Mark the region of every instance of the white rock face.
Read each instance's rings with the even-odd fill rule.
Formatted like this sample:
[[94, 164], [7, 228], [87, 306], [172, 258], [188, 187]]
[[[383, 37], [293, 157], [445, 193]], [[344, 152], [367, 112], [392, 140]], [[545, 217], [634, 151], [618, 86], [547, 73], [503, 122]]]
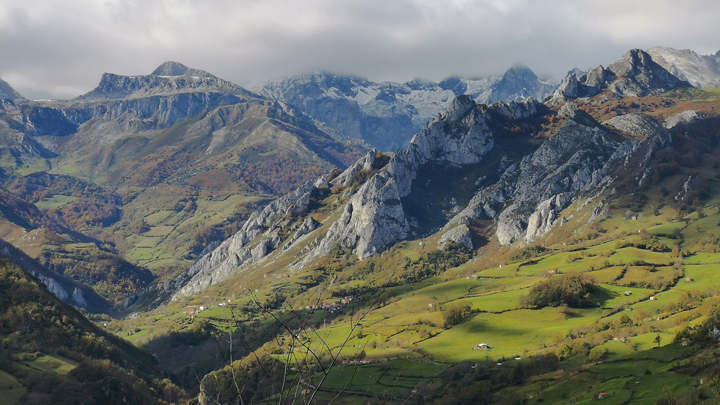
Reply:
[[526, 234], [525, 239], [529, 242], [542, 235], [550, 231], [555, 223], [558, 213], [564, 208], [562, 199], [559, 195], [540, 202], [528, 219]]
[[53, 278], [47, 277], [39, 274], [35, 275], [48, 289], [51, 293], [59, 299], [64, 302], [70, 302], [70, 296], [66, 290]]
[[663, 127], [659, 123], [649, 116], [642, 114], [636, 114], [632, 113], [614, 117], [602, 123], [626, 134], [638, 136], [643, 139], [662, 131]]
[[26, 272], [37, 278], [48, 290], [52, 294], [60, 300], [66, 303], [79, 307], [84, 308], [92, 312], [105, 312], [109, 307], [108, 303], [94, 293], [92, 289], [77, 284], [73, 281], [60, 275], [53, 273], [39, 263], [5, 241], [0, 240], [0, 257], [6, 258]]
[[519, 164], [509, 166], [498, 182], [480, 191], [473, 197], [468, 206], [450, 221], [446, 229], [459, 224], [465, 224], [474, 219], [496, 219], [496, 236], [501, 244], [509, 244], [518, 241], [531, 241], [552, 229], [560, 219], [559, 214], [581, 194], [600, 187], [610, 181], [606, 174], [611, 164], [632, 152], [631, 142], [620, 143], [612, 140], [612, 134], [603, 128], [588, 115], [568, 104], [561, 113], [568, 117], [564, 127], [553, 137], [544, 143], [533, 153], [524, 157]]
[[681, 123], [688, 123], [693, 121], [701, 117], [696, 111], [690, 110], [685, 111], [670, 117], [665, 120], [664, 124], [665, 128], [671, 129]]
[[[400, 200], [409, 194], [418, 168], [431, 161], [440, 161], [458, 164], [478, 163], [493, 146], [493, 138], [488, 124], [489, 120], [486, 110], [480, 107], [468, 96], [460, 96], [454, 100], [449, 110], [434, 119], [422, 131], [414, 137], [409, 147], [396, 153], [385, 168], [365, 183], [355, 195], [350, 199], [338, 221], [333, 224], [315, 252], [314, 256], [324, 255], [337, 246], [350, 249], [361, 259], [366, 258], [385, 250], [394, 243], [407, 237], [410, 227]], [[523, 103], [534, 106], [527, 109], [535, 108], [534, 102]]]
[[86, 307], [87, 303], [83, 294], [80, 288], [76, 287], [73, 292], [72, 297], [72, 302], [81, 307]]
[[[289, 223], [292, 218], [305, 212], [310, 201], [310, 193], [314, 190], [313, 182], [309, 182], [285, 196], [274, 201], [262, 210], [254, 212], [239, 231], [221, 244], [215, 249], [200, 259], [178, 277], [175, 281], [175, 285], [178, 289], [172, 296], [173, 300], [199, 292], [210, 286], [223, 281], [252, 264], [259, 262], [278, 247], [282, 241], [279, 234], [281, 228], [276, 224], [284, 219]], [[299, 233], [296, 240], [303, 236], [303, 230], [317, 225], [304, 223], [296, 224], [295, 232]]]
[[466, 247], [472, 249], [473, 247], [470, 229], [467, 225], [462, 224], [447, 232], [440, 238], [439, 243], [439, 248], [444, 249], [448, 242], [453, 242]]
[[654, 60], [675, 76], [690, 83], [694, 86], [707, 88], [720, 87], [720, 54], [706, 55], [700, 55], [693, 51], [688, 49], [680, 50], [667, 47], [654, 47], [647, 50]]

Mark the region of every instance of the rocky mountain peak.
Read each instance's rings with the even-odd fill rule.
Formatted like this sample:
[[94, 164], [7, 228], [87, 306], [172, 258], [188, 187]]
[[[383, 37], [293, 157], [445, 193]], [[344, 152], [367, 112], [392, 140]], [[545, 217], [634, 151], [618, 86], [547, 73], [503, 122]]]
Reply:
[[188, 67], [179, 62], [167, 61], [158, 66], [149, 76], [183, 76], [207, 78], [215, 78], [215, 76], [203, 70]]
[[644, 69], [653, 69], [656, 65], [649, 54], [640, 49], [632, 49], [627, 52], [618, 60], [608, 66], [608, 69], [619, 76], [626, 75], [630, 75]]
[[541, 81], [533, 71], [527, 66], [520, 64], [515, 64], [506, 71], [500, 79], [491, 86], [492, 93], [486, 102], [491, 103], [501, 101], [521, 101], [530, 98], [542, 99], [553, 91], [554, 87]]
[[577, 73], [572, 73], [564, 80], [548, 102], [549, 105], [558, 105], [570, 99], [585, 97], [591, 97], [601, 93], [606, 90], [618, 96], [640, 97], [658, 93], [682, 87], [691, 87], [688, 82], [680, 79], [654, 61], [651, 55], [640, 49], [632, 49], [624, 54], [620, 59], [612, 63], [606, 68], [600, 66], [579, 77]]
[[580, 77], [586, 73], [586, 72], [582, 70], [577, 67], [574, 67], [574, 68], [567, 72], [566, 77], [567, 77], [573, 74], [577, 77]]
[[0, 79], [0, 99], [11, 100], [23, 99], [23, 97], [18, 93], [6, 82]]
[[438, 83], [439, 87], [444, 90], [451, 90], [456, 96], [460, 95], [465, 94], [468, 86], [461, 78], [455, 76], [449, 77], [445, 79]]
[[170, 61], [162, 64], [149, 75], [127, 76], [110, 73], [104, 73], [99, 84], [94, 90], [78, 98], [83, 100], [92, 99], [115, 99], [134, 98], [161, 95], [175, 95], [186, 92], [221, 93], [245, 96], [256, 96], [247, 90], [237, 85], [219, 78], [205, 71], [188, 67], [177, 62]]
[[516, 63], [505, 71], [503, 78], [507, 77], [512, 78], [510, 77], [519, 78], [528, 78], [532, 79], [537, 80], [537, 76], [529, 67], [525, 65], [520, 63]]
[[171, 61], [167, 61], [158, 66], [151, 74], [157, 76], [181, 76], [185, 74], [189, 69], [188, 67], [178, 62]]
[[478, 105], [476, 103], [470, 95], [461, 95], [453, 99], [446, 113], [447, 120], [451, 122], [456, 121], [466, 115], [468, 111], [469, 111]]

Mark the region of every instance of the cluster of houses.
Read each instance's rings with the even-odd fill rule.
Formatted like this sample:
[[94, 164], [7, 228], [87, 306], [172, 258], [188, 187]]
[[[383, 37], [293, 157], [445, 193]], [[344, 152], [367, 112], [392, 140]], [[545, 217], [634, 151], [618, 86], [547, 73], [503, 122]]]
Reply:
[[344, 365], [363, 365], [370, 364], [378, 362], [386, 363], [388, 362], [388, 358], [376, 359], [366, 358], [362, 358], [364, 359], [347, 359], [342, 361], [343, 366]]
[[330, 313], [334, 313], [340, 310], [345, 306], [353, 301], [358, 298], [351, 296], [346, 296], [341, 299], [333, 301], [324, 301], [321, 303], [306, 306], [300, 309], [309, 310], [317, 310], [319, 309], [328, 311]]
[[[324, 301], [321, 303], [311, 305], [301, 308], [301, 310], [316, 310], [320, 309], [328, 311], [330, 313], [334, 313], [338, 311], [348, 304], [356, 300], [360, 299], [360, 297], [346, 296], [338, 300], [330, 301]], [[192, 318], [196, 315], [210, 308], [209, 306], [201, 305], [191, 305], [187, 307], [187, 314]], [[217, 304], [218, 307], [227, 307], [232, 300], [228, 299]]]
[[[210, 308], [208, 307], [210, 306], [202, 305], [189, 305], [191, 306], [187, 306], [187, 314], [191, 317], [193, 317], [198, 314]], [[232, 301], [229, 299], [225, 300], [227, 301], [223, 301], [217, 304], [218, 307], [224, 307], [228, 305]]]
[[187, 314], [191, 316], [192, 317], [206, 310], [208, 308], [204, 306], [188, 306], [187, 309]]

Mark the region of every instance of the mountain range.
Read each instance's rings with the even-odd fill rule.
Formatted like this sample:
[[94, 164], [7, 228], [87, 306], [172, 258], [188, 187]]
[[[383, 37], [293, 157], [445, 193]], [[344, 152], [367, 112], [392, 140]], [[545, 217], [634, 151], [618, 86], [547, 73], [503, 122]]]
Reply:
[[116, 303], [130, 297], [152, 279], [148, 270], [121, 261], [116, 263], [131, 283], [116, 281], [109, 285], [89, 268], [80, 269], [73, 263], [83, 256], [117, 258], [118, 252], [141, 266], [169, 272], [192, 259], [194, 238], [202, 238], [204, 244], [225, 236], [208, 230], [273, 195], [279, 195], [322, 173], [351, 163], [363, 151], [359, 147], [339, 142], [316, 127], [312, 119], [290, 106], [267, 99], [203, 71], [189, 68], [174, 62], [166, 62], [149, 75], [139, 76], [104, 75], [96, 89], [71, 100], [33, 101], [18, 97], [8, 86], [0, 112], [0, 166], [7, 191], [5, 202], [15, 207], [38, 204], [48, 216], [64, 223], [65, 228], [47, 226], [51, 221], [31, 227], [24, 223], [3, 235], [6, 240], [19, 246], [34, 258], [45, 258], [46, 264], [73, 276], [75, 280], [102, 289], [104, 297]]
[[448, 107], [454, 97], [468, 93], [478, 103], [490, 104], [499, 101], [520, 101], [530, 98], [542, 100], [554, 91], [555, 86], [541, 80], [526, 66], [516, 65], [507, 70], [503, 75], [478, 79], [450, 77], [437, 83], [418, 80], [401, 83], [386, 82], [378, 83], [359, 77], [334, 75], [330, 73], [322, 73], [297, 76], [267, 84], [257, 91], [271, 98], [292, 104], [317, 120], [332, 133], [351, 139], [363, 141], [383, 151], [393, 151], [407, 146], [410, 140], [428, 121]]
[[[276, 261], [286, 251], [294, 251], [289, 268], [301, 268], [312, 260], [329, 254], [335, 249], [348, 249], [361, 260], [381, 253], [401, 240], [422, 238], [436, 234], [440, 244], [450, 240], [469, 248], [478, 248], [471, 241], [481, 238], [471, 230], [478, 221], [491, 221], [481, 232], [486, 235], [494, 228], [494, 236], [502, 246], [518, 241], [531, 242], [565, 220], [559, 213], [580, 199], [596, 196], [613, 181], [609, 174], [613, 164], [626, 158], [648, 137], [661, 144], [661, 125], [634, 115], [620, 116], [607, 121], [605, 126], [570, 102], [555, 112], [532, 98], [522, 102], [478, 104], [468, 94], [454, 98], [447, 111], [431, 120], [412, 140], [409, 146], [388, 158], [373, 149], [341, 175], [333, 178], [322, 176], [274, 202], [250, 217], [238, 233], [186, 270], [176, 283], [183, 288], [173, 297], [195, 294], [257, 263]], [[632, 50], [607, 68], [600, 67], [578, 79], [572, 73], [548, 102], [556, 103], [560, 100], [597, 95], [604, 91], [621, 96], [645, 96], [691, 86], [666, 72], [641, 50]], [[334, 192], [339, 194], [326, 215], [334, 221], [319, 222], [310, 215], [311, 199], [328, 199]], [[359, 177], [367, 181], [353, 188]], [[296, 218], [301, 212], [307, 215], [305, 220]]]
[[[93, 376], [115, 375], [117, 399], [135, 395], [138, 403], [190, 400], [203, 404], [293, 400], [302, 397], [324, 402], [398, 401], [412, 403], [559, 403], [590, 401], [617, 392], [619, 401], [650, 403], [717, 395], [705, 386], [716, 368], [718, 280], [720, 205], [720, 141], [713, 57], [665, 48], [632, 49], [615, 62], [584, 72], [574, 68], [559, 86], [549, 85], [522, 65], [489, 79], [450, 78], [440, 82], [374, 83], [363, 78], [322, 73], [292, 77], [252, 92], [209, 73], [169, 61], [142, 77], [104, 74], [95, 90], [71, 100], [30, 101], [3, 84], [0, 108], [0, 236], [4, 286], [20, 286], [5, 303], [0, 329], [25, 331], [0, 358], [0, 391], [26, 402], [56, 401], [59, 393], [18, 371], [33, 367], [91, 399], [104, 395], [92, 388]], [[39, 313], [52, 345], [28, 326], [34, 303], [53, 310]], [[56, 298], [82, 309], [96, 322], [94, 326]], [[127, 339], [159, 360], [111, 336], [110, 332]], [[47, 325], [80, 325], [67, 332]], [[174, 383], [160, 379], [159, 365]]]

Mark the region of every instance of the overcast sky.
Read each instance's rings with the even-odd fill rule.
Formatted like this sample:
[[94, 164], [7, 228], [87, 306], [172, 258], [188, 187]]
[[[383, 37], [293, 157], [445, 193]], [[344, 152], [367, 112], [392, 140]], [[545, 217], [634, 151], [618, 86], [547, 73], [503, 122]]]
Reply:
[[147, 74], [165, 60], [177, 61], [251, 88], [271, 79], [320, 70], [360, 75], [376, 81], [438, 80], [451, 75], [480, 77], [498, 74], [514, 63], [526, 63], [540, 76], [560, 78], [575, 65], [583, 69], [609, 64], [631, 48], [647, 48], [657, 45], [692, 49], [705, 55], [720, 50], [720, 1], [711, 0], [442, 0], [3, 0], [0, 9], [0, 76], [27, 98], [71, 98], [86, 92], [97, 86], [103, 71], [127, 75]]

